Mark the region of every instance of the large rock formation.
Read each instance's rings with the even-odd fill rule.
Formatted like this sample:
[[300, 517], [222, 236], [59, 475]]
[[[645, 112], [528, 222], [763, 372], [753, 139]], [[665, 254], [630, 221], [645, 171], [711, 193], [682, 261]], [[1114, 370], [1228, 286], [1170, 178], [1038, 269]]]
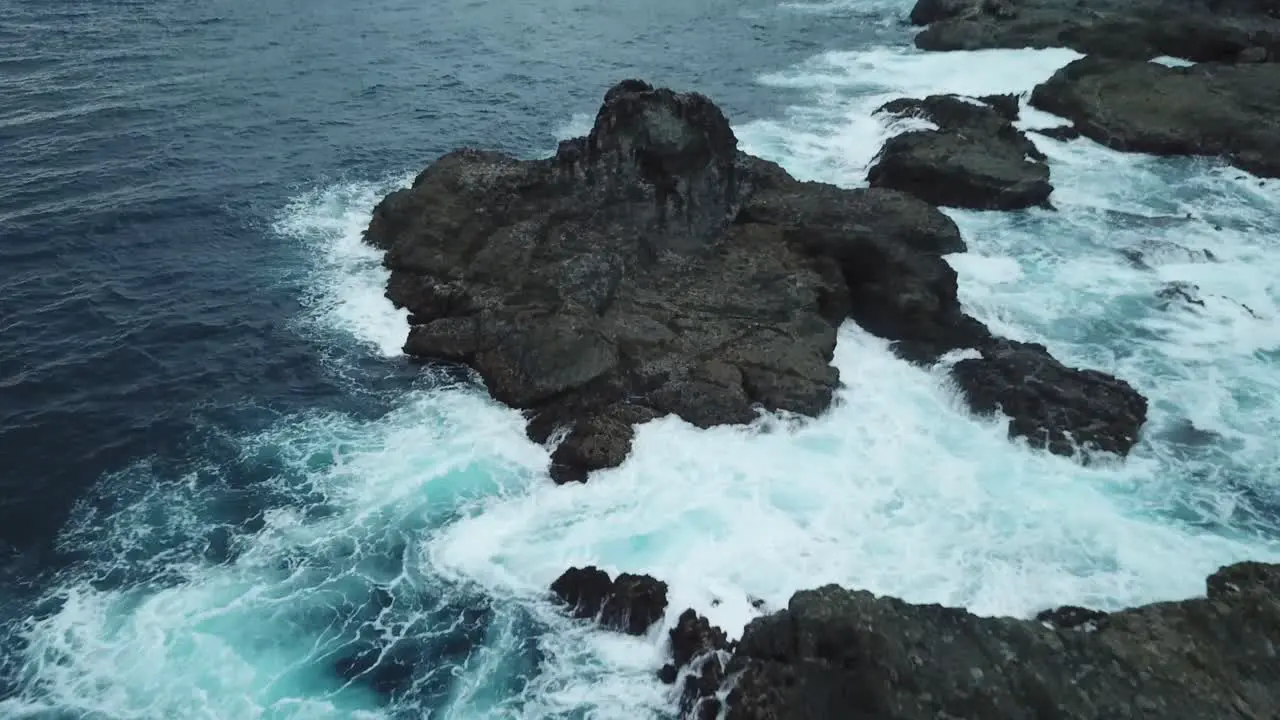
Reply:
[[919, 0], [910, 14], [913, 24], [929, 26], [916, 36], [915, 45], [924, 50], [972, 50], [988, 48], [1035, 48], [1068, 47], [1087, 54], [1116, 58], [1144, 60], [1166, 54], [1199, 62], [1263, 62], [1280, 60], [1280, 5], [1273, 0], [1085, 0], [1069, 3], [1053, 0]]
[[[1010, 720], [1108, 720], [1137, 717], [1151, 720], [1272, 719], [1280, 706], [1280, 565], [1244, 563], [1223, 568], [1207, 579], [1207, 598], [1153, 604], [1109, 614], [1072, 606], [1043, 612], [1035, 619], [985, 618], [938, 605], [918, 605], [832, 585], [796, 593], [786, 609], [749, 623], [725, 672], [726, 684], [703, 694], [705, 698], [729, 686], [727, 720], [826, 720], [830, 718]], [[685, 708], [701, 708], [686, 699]]]
[[[478, 371], [496, 400], [531, 412], [530, 436], [542, 442], [564, 427], [569, 432], [551, 457], [556, 481], [583, 480], [590, 471], [619, 464], [629, 452], [634, 425], [671, 412], [698, 426], [749, 422], [760, 408], [816, 415], [828, 407], [839, 378], [831, 363], [838, 326], [850, 316], [869, 331], [894, 341], [898, 354], [917, 362], [933, 362], [950, 349], [990, 347], [997, 339], [959, 308], [955, 274], [942, 255], [965, 250], [956, 226], [936, 208], [905, 193], [879, 188], [852, 190], [794, 180], [777, 165], [741, 153], [727, 119], [702, 95], [677, 93], [632, 80], [609, 89], [589, 136], [563, 142], [551, 159], [523, 161], [493, 152], [462, 150], [445, 155], [420, 174], [410, 188], [392, 193], [376, 207], [365, 239], [383, 250], [391, 276], [386, 295], [411, 313], [406, 353], [420, 358], [465, 363]], [[1054, 382], [1069, 377], [1082, 391], [1064, 395], [1040, 383], [1001, 389], [1001, 402], [1017, 396], [1016, 407], [1051, 406], [1082, 395], [1101, 376], [1064, 368], [1042, 351]], [[1034, 423], [1093, 422], [1091, 407], [1076, 413], [1040, 413]], [[1126, 409], [1145, 401], [1125, 383], [1107, 378], [1108, 388], [1120, 388]], [[1085, 436], [1074, 427], [1034, 427], [1034, 434]], [[1098, 444], [1125, 453], [1133, 437]]]
[[885, 145], [867, 175], [870, 186], [903, 190], [934, 204], [976, 209], [1008, 210], [1047, 205], [1052, 186], [1049, 181], [1050, 172], [1044, 156], [1026, 136], [1013, 125], [1018, 109], [1016, 97], [1000, 96], [1001, 108], [955, 96], [930, 96], [922, 100], [902, 99], [885, 104], [879, 112], [900, 116], [914, 116], [930, 121], [937, 129], [913, 130], [893, 137]]
[[1081, 133], [1113, 149], [1167, 155], [1195, 155], [1220, 156], [1239, 167], [1261, 176], [1280, 177], [1280, 64], [1205, 65], [1172, 68], [1154, 63], [1087, 57], [1068, 64], [1033, 92], [1030, 103], [1038, 108], [1071, 119]]

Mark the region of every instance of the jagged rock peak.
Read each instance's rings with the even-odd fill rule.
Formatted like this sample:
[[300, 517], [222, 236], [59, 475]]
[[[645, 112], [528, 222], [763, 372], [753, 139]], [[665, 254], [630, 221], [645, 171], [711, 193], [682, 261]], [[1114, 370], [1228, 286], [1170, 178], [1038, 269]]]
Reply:
[[698, 93], [679, 93], [667, 88], [655, 88], [643, 81], [633, 79], [620, 82], [607, 91], [587, 141], [588, 152], [593, 159], [617, 152], [634, 161], [647, 179], [654, 183], [665, 177], [691, 175], [712, 165], [731, 169], [736, 159], [737, 140], [726, 117], [710, 99]]
[[666, 88], [655, 88], [642, 80], [630, 79], [615, 84], [606, 93], [588, 137], [562, 141], [556, 159], [576, 179], [586, 179], [589, 186], [616, 199], [653, 201], [659, 209], [658, 222], [669, 223], [675, 235], [688, 234], [699, 241], [681, 245], [679, 236], [672, 239], [670, 250], [688, 250], [703, 246], [712, 236], [724, 229], [739, 209], [737, 140], [725, 115], [710, 99], [698, 93], [679, 93]]

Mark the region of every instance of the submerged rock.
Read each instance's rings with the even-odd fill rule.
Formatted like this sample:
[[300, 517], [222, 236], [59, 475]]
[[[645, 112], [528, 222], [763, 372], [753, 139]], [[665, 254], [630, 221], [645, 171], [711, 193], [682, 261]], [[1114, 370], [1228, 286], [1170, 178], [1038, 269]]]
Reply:
[[475, 368], [498, 401], [535, 412], [531, 434], [541, 441], [561, 426], [572, 426], [567, 444], [557, 451], [552, 470], [558, 480], [582, 480], [590, 470], [617, 465], [629, 453], [633, 424], [671, 412], [700, 427], [752, 421], [757, 407], [815, 415], [827, 408], [839, 376], [831, 364], [837, 327], [847, 313], [845, 284], [830, 262], [795, 249], [782, 238], [782, 229], [757, 223], [733, 223], [744, 203], [760, 192], [794, 182], [780, 167], [739, 153], [727, 120], [710, 100], [626, 80], [609, 90], [589, 136], [563, 142], [552, 159], [524, 161], [496, 153], [462, 149], [444, 156], [427, 168], [409, 189], [394, 193], [378, 204], [365, 239], [384, 250], [392, 273], [387, 296], [413, 314], [406, 350], [409, 355], [462, 362]]
[[868, 182], [874, 187], [887, 187], [908, 192], [934, 204], [976, 209], [1007, 210], [1046, 205], [1053, 188], [1049, 181], [1050, 172], [1045, 157], [1025, 135], [1012, 124], [1018, 113], [1017, 97], [1000, 95], [992, 99], [999, 107], [970, 101], [956, 96], [930, 96], [922, 100], [902, 99], [885, 104], [879, 111], [899, 116], [916, 116], [932, 122], [938, 129], [909, 131], [891, 138], [885, 145], [868, 173]]
[[646, 575], [621, 574], [613, 581], [607, 573], [593, 566], [583, 568], [570, 568], [551, 585], [552, 592], [572, 608], [574, 618], [595, 619], [604, 627], [634, 635], [644, 635], [651, 625], [662, 617], [667, 606], [667, 584]]
[[1280, 565], [1243, 563], [1223, 568], [1207, 580], [1207, 597], [1154, 604], [1107, 614], [1072, 606], [1042, 613], [1035, 619], [987, 618], [939, 605], [917, 605], [831, 585], [794, 594], [787, 609], [750, 622], [727, 669], [729, 678], [728, 720], [797, 720], [839, 718], [1010, 720], [1105, 720], [1134, 717], [1185, 720], [1212, 718], [1271, 718], [1280, 703]]
[[[609, 89], [589, 136], [565, 141], [551, 159], [521, 160], [495, 152], [460, 150], [444, 155], [421, 173], [410, 188], [391, 193], [375, 208], [365, 240], [382, 250], [391, 273], [386, 296], [411, 313], [407, 355], [470, 365], [498, 401], [529, 412], [532, 439], [565, 438], [552, 454], [551, 473], [556, 482], [584, 480], [591, 471], [621, 464], [630, 450], [635, 425], [672, 413], [699, 427], [751, 422], [761, 408], [816, 416], [829, 406], [840, 377], [831, 364], [838, 326], [848, 318], [892, 342], [900, 357], [929, 364], [951, 349], [981, 348], [995, 341], [985, 326], [961, 312], [955, 272], [942, 256], [966, 249], [955, 224], [935, 207], [906, 193], [886, 188], [852, 189], [797, 181], [775, 164], [743, 154], [724, 115], [710, 100], [629, 80]], [[992, 122], [1008, 123], [991, 109]]]
[[1187, 281], [1172, 281], [1164, 284], [1156, 293], [1159, 309], [1168, 310], [1178, 307], [1190, 309], [1199, 308], [1206, 308], [1206, 297], [1213, 298], [1217, 301], [1224, 301], [1237, 307], [1251, 318], [1256, 319], [1262, 319], [1249, 306], [1237, 300], [1225, 296], [1213, 294], [1203, 294], [1199, 286]]
[[1219, 65], [1213, 64], [1171, 68], [1155, 63], [1087, 57], [1068, 64], [1035, 89], [1030, 100], [1035, 107], [1071, 119], [1082, 134], [1113, 149], [1162, 155], [1218, 156], [1240, 168], [1263, 177], [1280, 177], [1280, 64]]
[[1280, 8], [1270, 0], [1082, 0], [1068, 4], [1055, 0], [918, 0], [910, 15], [913, 24], [927, 26], [914, 41], [923, 50], [972, 50], [994, 48], [1041, 48], [1068, 47], [1089, 55], [1139, 60], [1165, 55], [1201, 62], [1274, 62], [1280, 55]]
[[1167, 308], [1174, 303], [1182, 303], [1202, 307], [1206, 305], [1200, 294], [1200, 288], [1193, 283], [1185, 281], [1173, 281], [1165, 284], [1156, 294], [1157, 298], [1161, 301], [1162, 308]]

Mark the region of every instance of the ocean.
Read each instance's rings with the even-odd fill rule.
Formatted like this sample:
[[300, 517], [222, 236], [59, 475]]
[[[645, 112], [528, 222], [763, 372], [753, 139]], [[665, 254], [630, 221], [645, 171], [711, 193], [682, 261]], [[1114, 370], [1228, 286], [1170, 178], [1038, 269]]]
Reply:
[[[1066, 49], [923, 53], [912, 48], [908, 0], [789, 3], [772, 0], [431, 0], [3, 0], [0, 7], [0, 513], [0, 717], [31, 720], [425, 718], [673, 718], [674, 690], [655, 679], [678, 611], [691, 606], [730, 632], [804, 588], [831, 582], [907, 599], [1020, 617], [1063, 603], [1110, 609], [1201, 594], [1205, 575], [1234, 560], [1280, 560], [1280, 181], [1261, 181], [1218, 161], [1114, 153], [1088, 141], [1031, 136], [1050, 159], [1056, 209], [1005, 213], [950, 210], [971, 249], [953, 257], [964, 307], [1003, 336], [1044, 343], [1063, 362], [1117, 374], [1152, 400], [1145, 436], [1126, 461], [1083, 465], [1007, 439], [1005, 420], [972, 416], [944, 371], [909, 366], [851, 322], [842, 329], [834, 361], [845, 383], [833, 408], [815, 421], [766, 416], [753, 426], [698, 430], [672, 417], [641, 426], [630, 460], [583, 485], [555, 486], [548, 477], [549, 450], [526, 439], [520, 414], [494, 403], [466, 372], [426, 369], [400, 355], [407, 319], [385, 299], [381, 254], [360, 241], [374, 204], [445, 151], [470, 145], [538, 158], [588, 128], [606, 89], [624, 77], [706, 94], [726, 111], [744, 150], [778, 162], [799, 178], [859, 187], [882, 141], [901, 130], [873, 112], [887, 100], [928, 94], [1025, 92], [1080, 55]], [[546, 589], [570, 565], [652, 574], [670, 584], [671, 613], [645, 637], [623, 636], [565, 617]], [[1172, 283], [1195, 284], [1197, 304], [1160, 294]], [[1024, 129], [1063, 122], [1023, 106]]]

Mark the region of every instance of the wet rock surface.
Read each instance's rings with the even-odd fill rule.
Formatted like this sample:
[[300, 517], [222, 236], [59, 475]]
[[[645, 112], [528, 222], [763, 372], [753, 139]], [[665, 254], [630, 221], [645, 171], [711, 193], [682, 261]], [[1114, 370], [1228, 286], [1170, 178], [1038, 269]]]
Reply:
[[914, 24], [928, 26], [916, 36], [915, 45], [924, 50], [973, 50], [991, 48], [1037, 48], [1068, 47], [1089, 55], [1136, 60], [1166, 55], [1201, 62], [1262, 63], [1280, 61], [1280, 7], [1272, 0], [1084, 0], [1067, 4], [1058, 0], [918, 0], [909, 17]]
[[476, 369], [498, 401], [532, 412], [531, 435], [542, 441], [560, 427], [572, 428], [552, 462], [558, 481], [583, 480], [590, 471], [618, 464], [629, 453], [634, 424], [671, 412], [700, 427], [752, 421], [758, 408], [816, 415], [828, 406], [839, 375], [830, 363], [848, 292], [831, 262], [798, 251], [783, 240], [781, 227], [735, 221], [744, 202], [781, 184], [796, 184], [780, 167], [738, 152], [730, 124], [709, 99], [626, 81], [608, 91], [590, 136], [563, 142], [554, 158], [530, 161], [478, 150], [458, 150], [437, 160], [407, 189], [391, 194], [377, 206], [365, 240], [386, 251], [385, 263], [392, 271], [387, 296], [412, 313], [406, 352], [413, 356], [466, 363]]
[[1036, 620], [1056, 629], [1080, 629], [1088, 631], [1098, 630], [1106, 621], [1107, 613], [1077, 606], [1063, 606], [1058, 608], [1042, 611], [1036, 615]]
[[1111, 613], [1075, 607], [1046, 610], [1033, 619], [987, 618], [939, 605], [917, 605], [831, 585], [795, 593], [786, 609], [749, 623], [726, 671], [728, 720], [824, 720], [828, 718], [1024, 720], [1057, 720], [1273, 718], [1280, 696], [1280, 566], [1249, 562], [1223, 567], [1206, 580], [1207, 597], [1148, 605]]
[[1051, 191], [1050, 172], [1044, 156], [1027, 137], [1012, 124], [1018, 115], [1018, 99], [1014, 96], [995, 96], [984, 103], [955, 96], [938, 95], [919, 99], [899, 99], [886, 104], [879, 112], [902, 117], [917, 117], [933, 123], [937, 129], [909, 131], [891, 138], [884, 146], [868, 174], [868, 183], [874, 187], [892, 188], [913, 194], [933, 204], [975, 209], [1008, 210], [1047, 205]]
[[1185, 281], [1172, 281], [1164, 284], [1155, 294], [1157, 305], [1161, 310], [1169, 310], [1180, 308], [1195, 310], [1207, 307], [1206, 299], [1211, 299], [1219, 303], [1228, 303], [1252, 319], [1261, 319], [1259, 315], [1249, 306], [1236, 300], [1220, 295], [1203, 293], [1198, 285]]
[[[999, 340], [959, 307], [956, 273], [943, 256], [966, 250], [955, 223], [920, 197], [889, 188], [847, 189], [795, 180], [777, 165], [740, 152], [728, 121], [709, 99], [631, 80], [609, 89], [590, 135], [563, 142], [553, 158], [525, 161], [489, 151], [461, 150], [444, 155], [419, 175], [410, 188], [394, 192], [377, 205], [364, 239], [385, 252], [390, 300], [411, 312], [405, 351], [412, 357], [465, 364], [475, 369], [498, 401], [527, 412], [532, 439], [565, 438], [553, 452], [550, 471], [556, 482], [581, 481], [594, 471], [619, 465], [630, 451], [635, 425], [672, 413], [699, 427], [751, 422], [762, 408], [815, 416], [829, 407], [840, 375], [831, 365], [838, 327], [850, 317], [870, 332], [892, 341], [895, 352], [914, 363], [932, 363], [951, 350], [986, 347]], [[1003, 129], [1016, 105], [996, 97], [998, 109], [978, 105], [979, 116], [945, 98], [932, 103], [939, 119]], [[1053, 428], [1020, 423], [1040, 434], [1089, 433], [1097, 401], [1071, 411], [1036, 415]], [[1016, 394], [1036, 397], [1019, 403], [1046, 405], [1077, 398], [1040, 385], [1006, 382], [993, 392], [1008, 406]], [[1080, 372], [1057, 366], [1055, 378], [1068, 382]], [[1104, 427], [1122, 410], [1105, 411]], [[1018, 135], [1000, 142], [1027, 142]]]
[[1071, 455], [1078, 449], [1092, 449], [1123, 455], [1137, 442], [1139, 431], [1146, 419], [1148, 408], [1147, 400], [1123, 380], [1095, 371], [1069, 369], [1052, 357], [1043, 345], [1002, 340], [982, 348], [982, 358], [961, 360], [953, 367], [953, 376], [970, 404], [977, 412], [992, 413], [999, 411], [1010, 417], [1009, 434], [1026, 438], [1031, 446], [1045, 448], [1056, 454]]
[[1195, 306], [1204, 307], [1205, 303], [1200, 294], [1200, 288], [1195, 284], [1184, 281], [1175, 281], [1164, 284], [1156, 294], [1161, 303], [1162, 307], [1167, 308], [1172, 305], [1183, 303]]
[[642, 635], [664, 615], [667, 605], [667, 584], [648, 575], [620, 574], [615, 581], [605, 572], [593, 566], [583, 568], [570, 568], [552, 584], [551, 591], [572, 609], [572, 616], [583, 619], [596, 619], [604, 627], [634, 635]]
[[672, 661], [660, 670], [659, 677], [667, 684], [674, 684], [682, 672], [686, 672], [678, 703], [680, 717], [711, 720], [717, 717], [722, 707], [720, 700], [714, 696], [725, 679], [725, 663], [733, 647], [722, 630], [691, 609], [687, 609], [681, 614], [676, 625], [669, 633]]
[[1070, 119], [1082, 134], [1113, 149], [1164, 155], [1219, 156], [1237, 167], [1263, 177], [1280, 177], [1280, 63], [1226, 65], [1212, 64], [1173, 68], [1155, 63], [1087, 57], [1068, 64], [1032, 92], [1031, 104], [1042, 110]]

